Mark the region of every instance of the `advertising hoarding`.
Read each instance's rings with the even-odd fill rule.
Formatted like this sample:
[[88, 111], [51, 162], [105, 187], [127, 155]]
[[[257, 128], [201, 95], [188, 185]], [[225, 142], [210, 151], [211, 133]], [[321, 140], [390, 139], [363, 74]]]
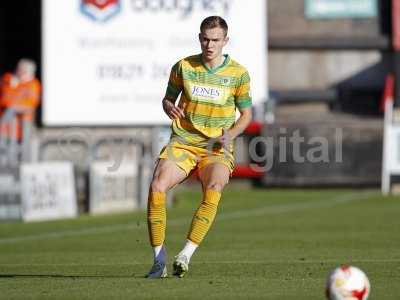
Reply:
[[235, 0], [78, 0], [65, 1], [43, 0], [43, 6], [43, 100], [43, 123], [48, 126], [99, 125], [152, 125], [169, 124], [169, 120], [162, 110], [161, 101], [164, 96], [170, 69], [175, 62], [186, 56], [201, 53], [198, 37], [200, 21], [210, 15], [220, 15], [228, 21], [230, 41], [224, 51], [248, 68], [252, 82], [252, 92], [254, 103], [259, 103], [267, 98], [267, 68], [266, 1], [262, 0], [243, 1]]

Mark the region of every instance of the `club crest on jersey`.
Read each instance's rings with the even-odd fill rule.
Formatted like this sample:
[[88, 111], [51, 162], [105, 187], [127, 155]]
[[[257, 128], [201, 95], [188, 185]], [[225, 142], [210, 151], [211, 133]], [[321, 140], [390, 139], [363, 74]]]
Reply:
[[231, 80], [229, 79], [231, 78], [226, 77], [222, 77], [220, 81], [221, 85], [227, 86], [230, 85]]
[[95, 21], [103, 22], [107, 21], [116, 15], [121, 11], [121, 0], [81, 0], [80, 11], [85, 15], [91, 19]]

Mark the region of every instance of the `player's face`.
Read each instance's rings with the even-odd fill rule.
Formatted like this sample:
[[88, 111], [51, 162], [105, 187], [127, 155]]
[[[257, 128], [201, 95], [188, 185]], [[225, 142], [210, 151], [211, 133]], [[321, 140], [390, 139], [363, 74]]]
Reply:
[[199, 38], [201, 46], [203, 58], [206, 62], [210, 62], [220, 57], [222, 54], [223, 47], [227, 44], [229, 38], [225, 35], [225, 31], [219, 27], [214, 27], [216, 28], [207, 29], [199, 34]]

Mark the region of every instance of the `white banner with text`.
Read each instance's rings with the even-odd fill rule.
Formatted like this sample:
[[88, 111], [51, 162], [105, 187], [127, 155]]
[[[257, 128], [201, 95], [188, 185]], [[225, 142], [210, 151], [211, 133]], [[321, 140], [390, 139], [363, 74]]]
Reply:
[[199, 25], [204, 18], [210, 15], [220, 15], [228, 21], [230, 42], [223, 51], [248, 68], [252, 81], [252, 92], [254, 103], [259, 103], [267, 98], [267, 15], [266, 0], [243, 1], [235, 0], [75, 0], [64, 1], [43, 0], [43, 73], [43, 121], [46, 126], [98, 125], [102, 126], [117, 125], [157, 125], [170, 123], [162, 111], [161, 101], [165, 93], [170, 69], [175, 62], [184, 57], [201, 52], [198, 39]]

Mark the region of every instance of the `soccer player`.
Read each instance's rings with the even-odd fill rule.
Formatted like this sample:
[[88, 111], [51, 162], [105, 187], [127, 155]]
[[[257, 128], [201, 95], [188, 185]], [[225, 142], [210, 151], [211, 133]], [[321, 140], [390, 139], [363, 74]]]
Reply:
[[[210, 16], [203, 20], [200, 26], [199, 40], [202, 50], [201, 54], [190, 56], [178, 61], [172, 68], [165, 97], [162, 102], [164, 111], [172, 120], [172, 134], [168, 145], [161, 151], [154, 173], [149, 192], [147, 217], [150, 242], [154, 251], [154, 263], [146, 277], [151, 278], [167, 277], [165, 240], [166, 218], [166, 192], [189, 176], [192, 170], [196, 169], [203, 189], [203, 196], [200, 205], [193, 218], [184, 247], [173, 262], [173, 275], [182, 277], [187, 273], [191, 257], [206, 235], [215, 217], [223, 188], [227, 183], [234, 167], [233, 148], [232, 142], [251, 122], [252, 115], [251, 111], [250, 78], [246, 69], [222, 51], [228, 40], [228, 27], [226, 21], [218, 16]], [[236, 108], [241, 114], [235, 122]]]

